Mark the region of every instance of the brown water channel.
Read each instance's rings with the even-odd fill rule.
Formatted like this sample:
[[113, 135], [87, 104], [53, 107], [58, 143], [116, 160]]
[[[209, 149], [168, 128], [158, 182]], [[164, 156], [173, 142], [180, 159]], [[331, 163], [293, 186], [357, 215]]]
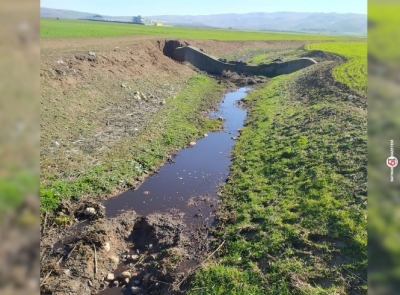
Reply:
[[222, 117], [225, 121], [223, 130], [211, 133], [197, 141], [195, 146], [186, 148], [178, 152], [173, 159], [174, 163], [165, 164], [159, 171], [147, 179], [144, 183], [134, 190], [129, 190], [104, 202], [107, 217], [113, 217], [126, 210], [133, 210], [144, 216], [156, 212], [165, 212], [170, 209], [175, 208], [185, 213], [187, 225], [192, 225], [201, 221], [211, 225], [214, 219], [213, 214], [216, 208], [218, 198], [217, 191], [221, 183], [225, 182], [229, 172], [231, 150], [239, 133], [238, 129], [242, 128], [247, 114], [237, 103], [246, 96], [247, 88], [241, 88], [233, 92], [227, 93], [221, 101], [217, 112], [210, 114], [212, 118]]

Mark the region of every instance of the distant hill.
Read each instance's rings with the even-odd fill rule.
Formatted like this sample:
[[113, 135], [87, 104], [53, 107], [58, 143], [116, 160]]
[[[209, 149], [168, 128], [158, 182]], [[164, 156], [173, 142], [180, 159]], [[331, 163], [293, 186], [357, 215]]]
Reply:
[[43, 17], [52, 18], [69, 19], [84, 19], [93, 17], [93, 16], [97, 14], [92, 13], [82, 12], [69, 10], [55, 9], [41, 7], [40, 10], [40, 16]]
[[[336, 34], [345, 35], [366, 36], [367, 32], [367, 15], [350, 13], [346, 14], [332, 13], [306, 13], [284, 12], [267, 13], [262, 12], [235, 14], [195, 15], [197, 16], [167, 15], [145, 16], [150, 20], [163, 21], [167, 24], [177, 26], [193, 27], [216, 28], [275, 31], [287, 31], [309, 33]], [[46, 17], [66, 19], [82, 19], [94, 17], [96, 14], [92, 13], [45, 8], [41, 7], [41, 17]], [[128, 18], [132, 16], [119, 16], [122, 18]]]
[[161, 21], [165, 21], [170, 24], [183, 26], [190, 25], [194, 23], [199, 27], [202, 25], [211, 27], [222, 28], [228, 28], [252, 30], [281, 31], [288, 31], [350, 35], [359, 35], [366, 36], [367, 32], [367, 15], [360, 14], [318, 13], [302, 13], [286, 12], [266, 13], [256, 12], [258, 13], [236, 14], [202, 15], [194, 16], [165, 15], [153, 16], [149, 16], [150, 19], [156, 19]]

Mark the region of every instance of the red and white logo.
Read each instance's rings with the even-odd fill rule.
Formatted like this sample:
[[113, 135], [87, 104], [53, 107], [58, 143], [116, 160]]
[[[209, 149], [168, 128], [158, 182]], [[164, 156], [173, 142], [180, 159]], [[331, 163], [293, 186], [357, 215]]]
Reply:
[[389, 157], [387, 160], [387, 165], [392, 168], [396, 167], [398, 163], [398, 161], [396, 157]]

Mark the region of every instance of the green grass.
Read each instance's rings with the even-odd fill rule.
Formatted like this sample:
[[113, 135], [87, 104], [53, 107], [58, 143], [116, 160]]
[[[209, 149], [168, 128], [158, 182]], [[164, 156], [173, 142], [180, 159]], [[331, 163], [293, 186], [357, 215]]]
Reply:
[[341, 55], [348, 59], [347, 62], [335, 68], [333, 72], [335, 78], [339, 81], [360, 92], [366, 92], [367, 88], [367, 42], [330, 42], [328, 43], [323, 43], [307, 44], [305, 48], [308, 50], [320, 50], [330, 52]]
[[84, 37], [128, 36], [153, 35], [163, 37], [202, 39], [227, 40], [344, 40], [348, 39], [347, 37], [305, 34], [275, 33], [268, 32], [230, 30], [208, 29], [185, 28], [177, 27], [162, 27], [103, 22], [68, 20], [41, 19], [41, 38], [61, 38]]
[[289, 48], [285, 50], [280, 51], [274, 50], [270, 50], [270, 51], [252, 56], [246, 60], [248, 63], [257, 65], [270, 63], [275, 59], [281, 56], [284, 60], [288, 60], [298, 58], [305, 51], [295, 47], [293, 48]]
[[400, 33], [398, 29], [399, 25], [399, 17], [400, 7], [398, 2], [392, 1], [369, 1], [368, 18], [371, 24], [368, 28], [368, 35], [369, 39], [368, 46], [369, 53], [382, 62], [383, 62], [389, 66], [397, 67], [400, 63], [400, 52], [399, 47]]
[[219, 99], [223, 89], [216, 81], [204, 76], [196, 74], [188, 82], [185, 89], [175, 97], [169, 98], [165, 106], [154, 116], [147, 129], [135, 139], [129, 138], [117, 144], [102, 163], [88, 170], [77, 178], [69, 180], [68, 173], [59, 178], [53, 175], [42, 175], [43, 180], [40, 192], [41, 212], [56, 209], [60, 200], [66, 198], [78, 198], [83, 195], [110, 194], [117, 186], [128, 185], [136, 178], [155, 169], [166, 160], [166, 156], [175, 150], [185, 147], [192, 141], [209, 131], [218, 128], [220, 121], [204, 118], [204, 112], [215, 105]]
[[345, 101], [341, 101], [319, 94], [321, 89], [310, 89], [308, 103], [298, 99], [301, 95], [292, 80], [298, 73], [274, 78], [264, 86], [250, 92], [246, 99], [249, 114], [241, 135], [234, 148], [230, 179], [222, 189], [222, 202], [215, 232], [216, 244], [226, 241], [213, 263], [195, 273], [189, 294], [211, 295], [216, 294], [277, 294], [349, 294], [351, 290], [366, 295], [367, 245], [366, 194], [366, 142], [367, 136], [366, 115]]

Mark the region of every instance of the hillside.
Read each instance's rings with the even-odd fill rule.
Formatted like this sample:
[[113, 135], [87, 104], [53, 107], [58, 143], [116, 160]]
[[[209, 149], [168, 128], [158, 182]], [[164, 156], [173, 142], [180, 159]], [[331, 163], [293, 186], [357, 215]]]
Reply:
[[[367, 16], [362, 14], [356, 14], [350, 13], [346, 14], [332, 13], [309, 13], [277, 12], [273, 13], [255, 12], [256, 13], [236, 14], [226, 14], [204, 15], [191, 16], [187, 15], [165, 15], [145, 16], [151, 20], [162, 21], [169, 25], [190, 27], [227, 28], [253, 30], [278, 31], [286, 31], [310, 33], [335, 34], [342, 35], [367, 36]], [[97, 14], [91, 13], [47, 8], [41, 7], [41, 17], [59, 18], [68, 19], [79, 19], [90, 18]], [[131, 16], [116, 16], [122, 19], [126, 19]]]

